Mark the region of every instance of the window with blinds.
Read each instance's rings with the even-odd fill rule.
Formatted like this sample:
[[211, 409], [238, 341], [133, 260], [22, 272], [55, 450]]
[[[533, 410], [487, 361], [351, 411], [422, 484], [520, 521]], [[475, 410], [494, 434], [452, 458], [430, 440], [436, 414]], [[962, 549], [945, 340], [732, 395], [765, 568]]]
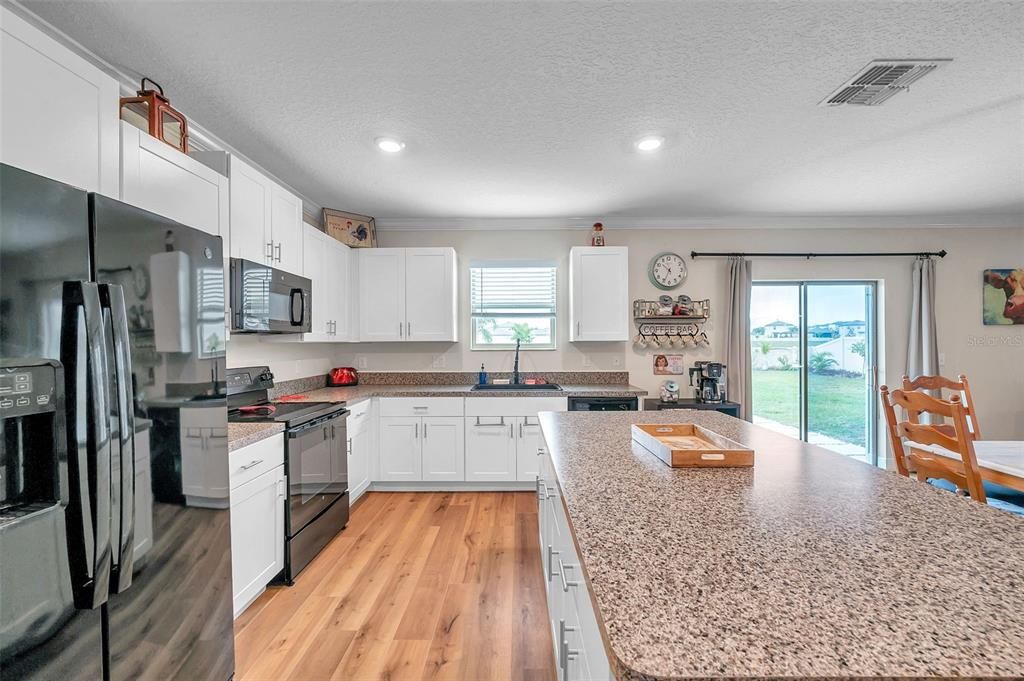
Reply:
[[555, 327], [557, 291], [556, 287], [557, 271], [555, 265], [544, 263], [501, 263], [474, 263], [470, 269], [471, 348], [476, 350], [491, 349], [505, 350], [514, 348], [518, 339], [525, 349], [556, 349]]

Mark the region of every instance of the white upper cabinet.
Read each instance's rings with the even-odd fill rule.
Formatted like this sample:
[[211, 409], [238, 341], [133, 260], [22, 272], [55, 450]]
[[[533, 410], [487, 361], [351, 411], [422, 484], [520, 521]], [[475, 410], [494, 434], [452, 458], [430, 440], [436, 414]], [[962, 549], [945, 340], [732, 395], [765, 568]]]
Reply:
[[121, 200], [125, 202], [211, 234], [228, 238], [229, 197], [228, 178], [126, 122], [121, 122]]
[[331, 330], [330, 314], [324, 290], [327, 286], [326, 273], [324, 266], [327, 256], [325, 244], [326, 235], [318, 229], [310, 225], [304, 225], [303, 230], [303, 263], [302, 274], [312, 282], [312, 288], [311, 333], [304, 334], [304, 340], [327, 340]]
[[273, 244], [269, 237], [269, 211], [271, 187], [267, 179], [250, 166], [232, 156], [230, 160], [230, 198], [231, 256], [260, 263], [269, 263], [273, 248]]
[[119, 199], [118, 162], [119, 87], [114, 79], [37, 29], [8, 9], [0, 6], [0, 159], [4, 163], [84, 189]]
[[303, 272], [303, 236], [302, 203], [300, 199], [236, 156], [220, 152], [199, 152], [193, 155], [215, 168], [224, 169], [229, 178], [230, 190], [230, 256], [268, 265], [295, 274]]
[[456, 337], [456, 318], [457, 296], [455, 254], [452, 248], [405, 248], [406, 324], [406, 341], [454, 341]]
[[406, 305], [405, 255], [406, 249], [394, 248], [359, 249], [359, 338], [363, 341], [396, 341], [405, 340]]
[[456, 257], [453, 248], [442, 247], [438, 248], [379, 248], [358, 250], [359, 312], [359, 341], [445, 341], [452, 342], [457, 340], [457, 292]]
[[354, 259], [348, 246], [327, 235], [314, 226], [302, 223], [302, 250], [301, 265], [297, 272], [312, 282], [312, 301], [311, 332], [303, 334], [283, 334], [264, 339], [268, 342], [286, 343], [303, 342], [339, 342], [352, 340], [351, 308], [354, 303], [350, 281]]
[[631, 305], [629, 297], [628, 247], [573, 247], [570, 253], [570, 341], [627, 341], [630, 336], [630, 325]]
[[301, 200], [293, 194], [272, 183], [270, 194], [271, 199], [270, 218], [270, 234], [268, 241], [273, 241], [273, 267], [292, 273], [302, 272], [302, 237], [303, 225]]
[[[324, 234], [326, 260], [324, 265], [326, 285], [321, 290], [320, 304], [325, 307], [331, 326], [331, 340], [344, 341], [352, 340], [352, 329], [350, 315], [350, 308], [355, 303], [350, 286], [353, 259], [352, 248], [329, 236]], [[318, 295], [314, 293], [314, 303]]]

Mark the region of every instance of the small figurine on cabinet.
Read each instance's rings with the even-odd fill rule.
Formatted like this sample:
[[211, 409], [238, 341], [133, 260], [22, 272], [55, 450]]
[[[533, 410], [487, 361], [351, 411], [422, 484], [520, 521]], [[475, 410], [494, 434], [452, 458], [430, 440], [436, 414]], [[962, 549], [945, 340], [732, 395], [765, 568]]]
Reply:
[[661, 385], [660, 392], [660, 400], [664, 403], [674, 403], [678, 402], [679, 396], [679, 386], [677, 382], [673, 380], [668, 380]]
[[593, 228], [591, 242], [591, 246], [602, 247], [606, 245], [603, 224], [599, 222], [593, 224]]

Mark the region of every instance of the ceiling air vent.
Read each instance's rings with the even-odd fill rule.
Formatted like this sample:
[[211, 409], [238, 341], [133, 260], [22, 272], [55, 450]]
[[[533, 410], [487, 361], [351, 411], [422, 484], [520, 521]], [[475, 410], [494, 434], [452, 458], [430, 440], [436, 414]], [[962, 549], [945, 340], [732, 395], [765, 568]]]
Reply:
[[951, 61], [951, 59], [908, 59], [904, 60], [872, 60], [855, 75], [818, 104], [822, 106], [857, 105], [872, 106], [881, 104], [941, 66]]

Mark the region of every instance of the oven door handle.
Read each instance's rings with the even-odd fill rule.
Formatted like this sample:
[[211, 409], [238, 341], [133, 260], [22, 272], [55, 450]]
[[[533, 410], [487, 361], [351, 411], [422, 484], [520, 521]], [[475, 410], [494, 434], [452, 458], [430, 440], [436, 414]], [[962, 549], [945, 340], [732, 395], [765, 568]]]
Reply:
[[348, 415], [350, 411], [346, 409], [336, 412], [334, 412], [327, 416], [315, 419], [309, 422], [287, 430], [287, 434], [289, 438], [299, 437], [310, 430], [323, 427], [328, 422]]

